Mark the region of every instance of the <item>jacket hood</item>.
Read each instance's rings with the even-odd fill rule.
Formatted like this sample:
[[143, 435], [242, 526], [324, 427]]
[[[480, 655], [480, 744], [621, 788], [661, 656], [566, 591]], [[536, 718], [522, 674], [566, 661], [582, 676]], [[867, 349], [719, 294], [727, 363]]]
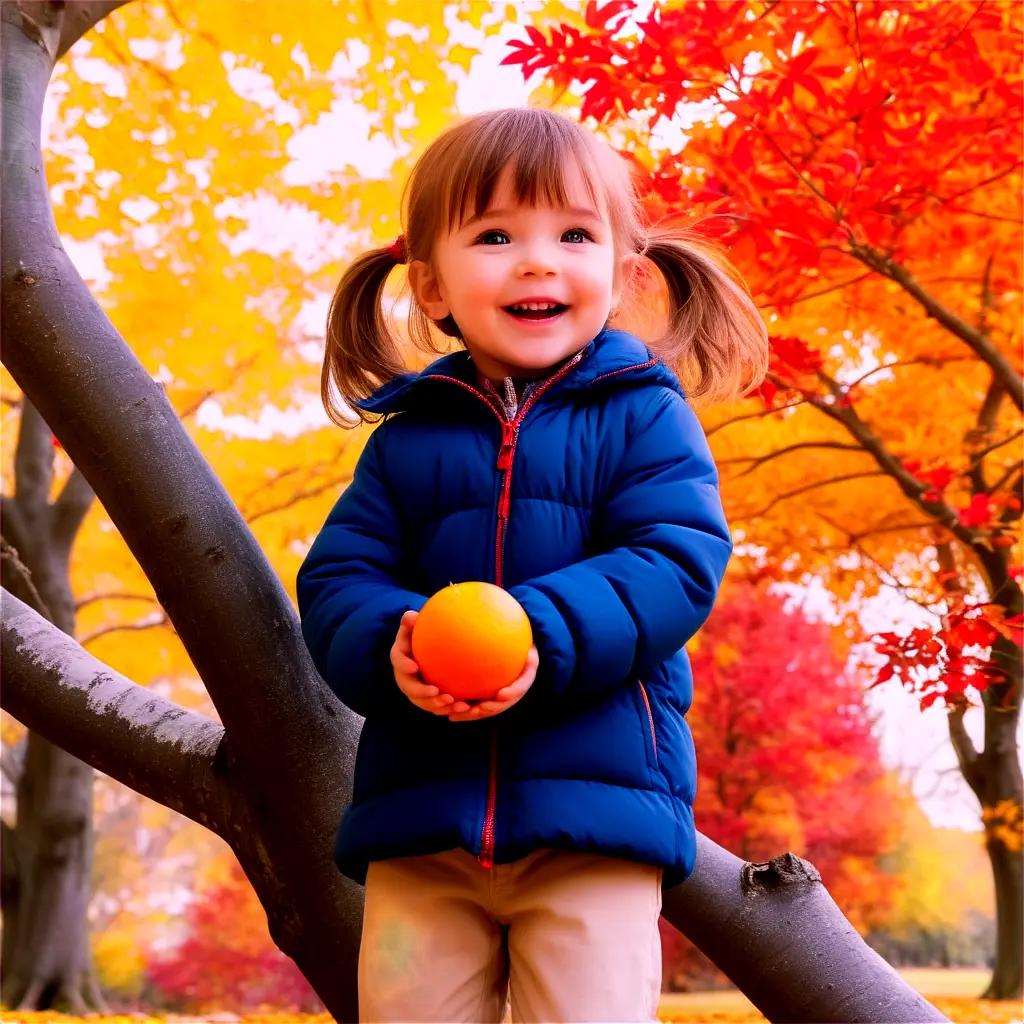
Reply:
[[[685, 394], [675, 374], [651, 353], [643, 341], [627, 331], [605, 328], [582, 351], [582, 357], [573, 369], [550, 389], [549, 393], [569, 393], [607, 386], [659, 385], [667, 387], [686, 398]], [[431, 378], [454, 378], [476, 388], [476, 369], [468, 351], [463, 350], [440, 357], [419, 372], [402, 374], [383, 385], [367, 398], [353, 403], [361, 409], [375, 413], [390, 413], [402, 410]]]

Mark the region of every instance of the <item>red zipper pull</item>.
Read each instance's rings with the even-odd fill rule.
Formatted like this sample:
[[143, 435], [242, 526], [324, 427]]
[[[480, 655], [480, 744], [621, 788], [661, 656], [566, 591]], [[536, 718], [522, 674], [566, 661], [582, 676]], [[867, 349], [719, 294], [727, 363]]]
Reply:
[[506, 476], [500, 497], [497, 512], [498, 517], [507, 521], [510, 516], [510, 484], [511, 480], [510, 476]]
[[502, 439], [496, 463], [498, 469], [506, 473], [511, 466], [512, 462], [515, 438], [515, 430], [514, 425], [510, 422], [504, 421], [502, 424]]

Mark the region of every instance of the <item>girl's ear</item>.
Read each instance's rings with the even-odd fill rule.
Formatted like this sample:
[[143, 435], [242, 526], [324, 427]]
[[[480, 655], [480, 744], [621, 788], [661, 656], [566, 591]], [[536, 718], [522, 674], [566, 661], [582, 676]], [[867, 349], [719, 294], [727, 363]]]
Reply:
[[430, 319], [440, 321], [449, 315], [451, 310], [441, 294], [440, 281], [432, 267], [426, 261], [414, 260], [409, 263], [407, 272], [410, 285], [417, 303]]

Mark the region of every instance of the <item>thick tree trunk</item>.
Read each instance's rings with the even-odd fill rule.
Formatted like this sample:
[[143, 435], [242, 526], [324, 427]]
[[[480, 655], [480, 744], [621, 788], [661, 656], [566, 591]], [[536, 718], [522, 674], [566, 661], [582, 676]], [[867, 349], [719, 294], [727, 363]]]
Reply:
[[978, 752], [963, 725], [963, 713], [954, 711], [949, 716], [949, 730], [962, 774], [981, 804], [986, 833], [986, 849], [992, 866], [996, 909], [996, 961], [992, 977], [981, 998], [1021, 1000], [1024, 990], [1022, 971], [1024, 924], [1024, 869], [1020, 848], [1020, 818], [1024, 789], [1016, 739], [1022, 676], [1021, 647], [1000, 636], [993, 648], [993, 659], [1004, 671], [1009, 682], [990, 687], [983, 695], [984, 713], [984, 748]]
[[[1020, 816], [1024, 798], [1024, 782], [1016, 739], [1019, 720], [1022, 668], [1021, 649], [1003, 638], [996, 642], [994, 653], [1008, 669], [1012, 685], [994, 688], [986, 697], [986, 766], [983, 797], [979, 794], [983, 807], [996, 809], [996, 816], [986, 823], [986, 846], [993, 870], [997, 918], [997, 957], [994, 972], [982, 998], [1021, 1000], [1024, 995], [1024, 870], [1020, 845]], [[1016, 810], [1016, 824], [1007, 828], [1006, 816], [998, 813], [999, 807]]]
[[[91, 875], [93, 769], [32, 731], [26, 738], [26, 754], [16, 780], [16, 824], [4, 833], [4, 852], [10, 859], [0, 900], [4, 923], [1, 998], [6, 1006], [38, 1010], [60, 1008], [76, 1014], [106, 1011], [91, 965], [87, 912]], [[53, 476], [53, 450], [50, 431], [29, 401], [24, 399], [14, 463], [15, 494], [3, 496], [3, 582], [41, 611], [60, 629], [73, 636], [74, 618], [68, 568], [71, 545], [94, 496], [82, 474], [74, 472], [53, 504], [48, 498]]]
[[[11, 594], [3, 594], [3, 706], [26, 725], [85, 762], [215, 831], [229, 843], [266, 910], [273, 941], [296, 962], [337, 1020], [356, 1020], [356, 971], [363, 890], [340, 875], [331, 858], [334, 829], [351, 792], [352, 762], [360, 725], [315, 674], [292, 606], [244, 522], [155, 383], [131, 354], [74, 269], [56, 235], [41, 169], [39, 129], [43, 97], [54, 62], [81, 34], [118, 4], [19, 3], [3, 4], [3, 161], [0, 208], [5, 230], [0, 259], [5, 364], [87, 478], [155, 589], [221, 716], [222, 726], [161, 699], [107, 668]], [[944, 1020], [868, 949], [827, 898], [813, 869], [794, 857], [783, 862], [797, 883], [777, 884], [778, 866], [761, 873], [702, 838], [697, 869], [687, 882], [666, 894], [666, 918], [689, 934], [776, 1021], [893, 1021], [893, 1007], [908, 1007], [906, 1020]]]

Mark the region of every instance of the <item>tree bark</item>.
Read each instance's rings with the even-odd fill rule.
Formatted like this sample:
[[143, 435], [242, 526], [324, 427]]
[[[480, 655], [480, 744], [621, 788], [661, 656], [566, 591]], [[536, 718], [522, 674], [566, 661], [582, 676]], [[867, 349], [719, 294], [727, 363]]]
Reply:
[[[3, 172], [0, 208], [5, 229], [0, 259], [4, 363], [86, 477], [155, 588], [222, 720], [218, 725], [160, 699], [106, 667], [11, 594], [3, 594], [4, 707], [35, 731], [87, 763], [211, 828], [231, 846], [267, 913], [272, 938], [298, 965], [336, 1019], [354, 1021], [362, 889], [343, 877], [332, 862], [332, 841], [338, 819], [349, 798], [359, 720], [335, 699], [312, 667], [293, 607], [240, 516], [162, 394], [118, 335], [63, 251], [53, 223], [38, 151], [42, 100], [56, 58], [116, 4], [14, 3], [3, 4]], [[866, 947], [828, 898], [813, 868], [789, 854], [783, 863], [796, 882], [743, 863], [702, 837], [697, 869], [687, 882], [667, 893], [665, 916], [719, 964], [773, 1021], [893, 1021], [893, 1007], [908, 1007], [907, 1020], [945, 1020]]]
[[1022, 974], [1024, 954], [1024, 865], [1013, 827], [1007, 828], [999, 808], [1016, 808], [1018, 815], [1024, 798], [1024, 782], [1017, 747], [1016, 735], [1019, 718], [1020, 679], [1022, 674], [1021, 648], [1001, 636], [993, 646], [993, 659], [1006, 671], [1011, 682], [990, 686], [983, 695], [984, 717], [984, 748], [978, 752], [963, 725], [963, 711], [954, 711], [948, 716], [950, 735], [962, 774], [981, 804], [986, 834], [986, 850], [992, 867], [996, 910], [996, 961], [992, 976], [981, 998], [990, 999], [1020, 999], [1024, 986]]
[[662, 914], [720, 968], [770, 1021], [801, 1022], [922, 1022], [946, 1020], [941, 1013], [901, 979], [900, 975], [866, 943], [830, 897], [813, 865], [789, 852], [763, 863], [744, 862], [699, 833], [696, 869], [685, 882], [664, 894]]
[[[7, 1007], [45, 1010], [60, 1004], [76, 1014], [109, 1009], [99, 992], [91, 959], [87, 910], [90, 891], [93, 839], [93, 769], [30, 730], [25, 741], [25, 756], [16, 775], [16, 824], [4, 832], [5, 875], [0, 900], [4, 922], [0, 998]], [[82, 474], [73, 472], [55, 503], [48, 500], [53, 474], [53, 452], [50, 431], [27, 398], [22, 403], [14, 465], [15, 494], [3, 497], [3, 584], [20, 593], [67, 635], [74, 634], [74, 613], [68, 566], [72, 541], [94, 497]]]

